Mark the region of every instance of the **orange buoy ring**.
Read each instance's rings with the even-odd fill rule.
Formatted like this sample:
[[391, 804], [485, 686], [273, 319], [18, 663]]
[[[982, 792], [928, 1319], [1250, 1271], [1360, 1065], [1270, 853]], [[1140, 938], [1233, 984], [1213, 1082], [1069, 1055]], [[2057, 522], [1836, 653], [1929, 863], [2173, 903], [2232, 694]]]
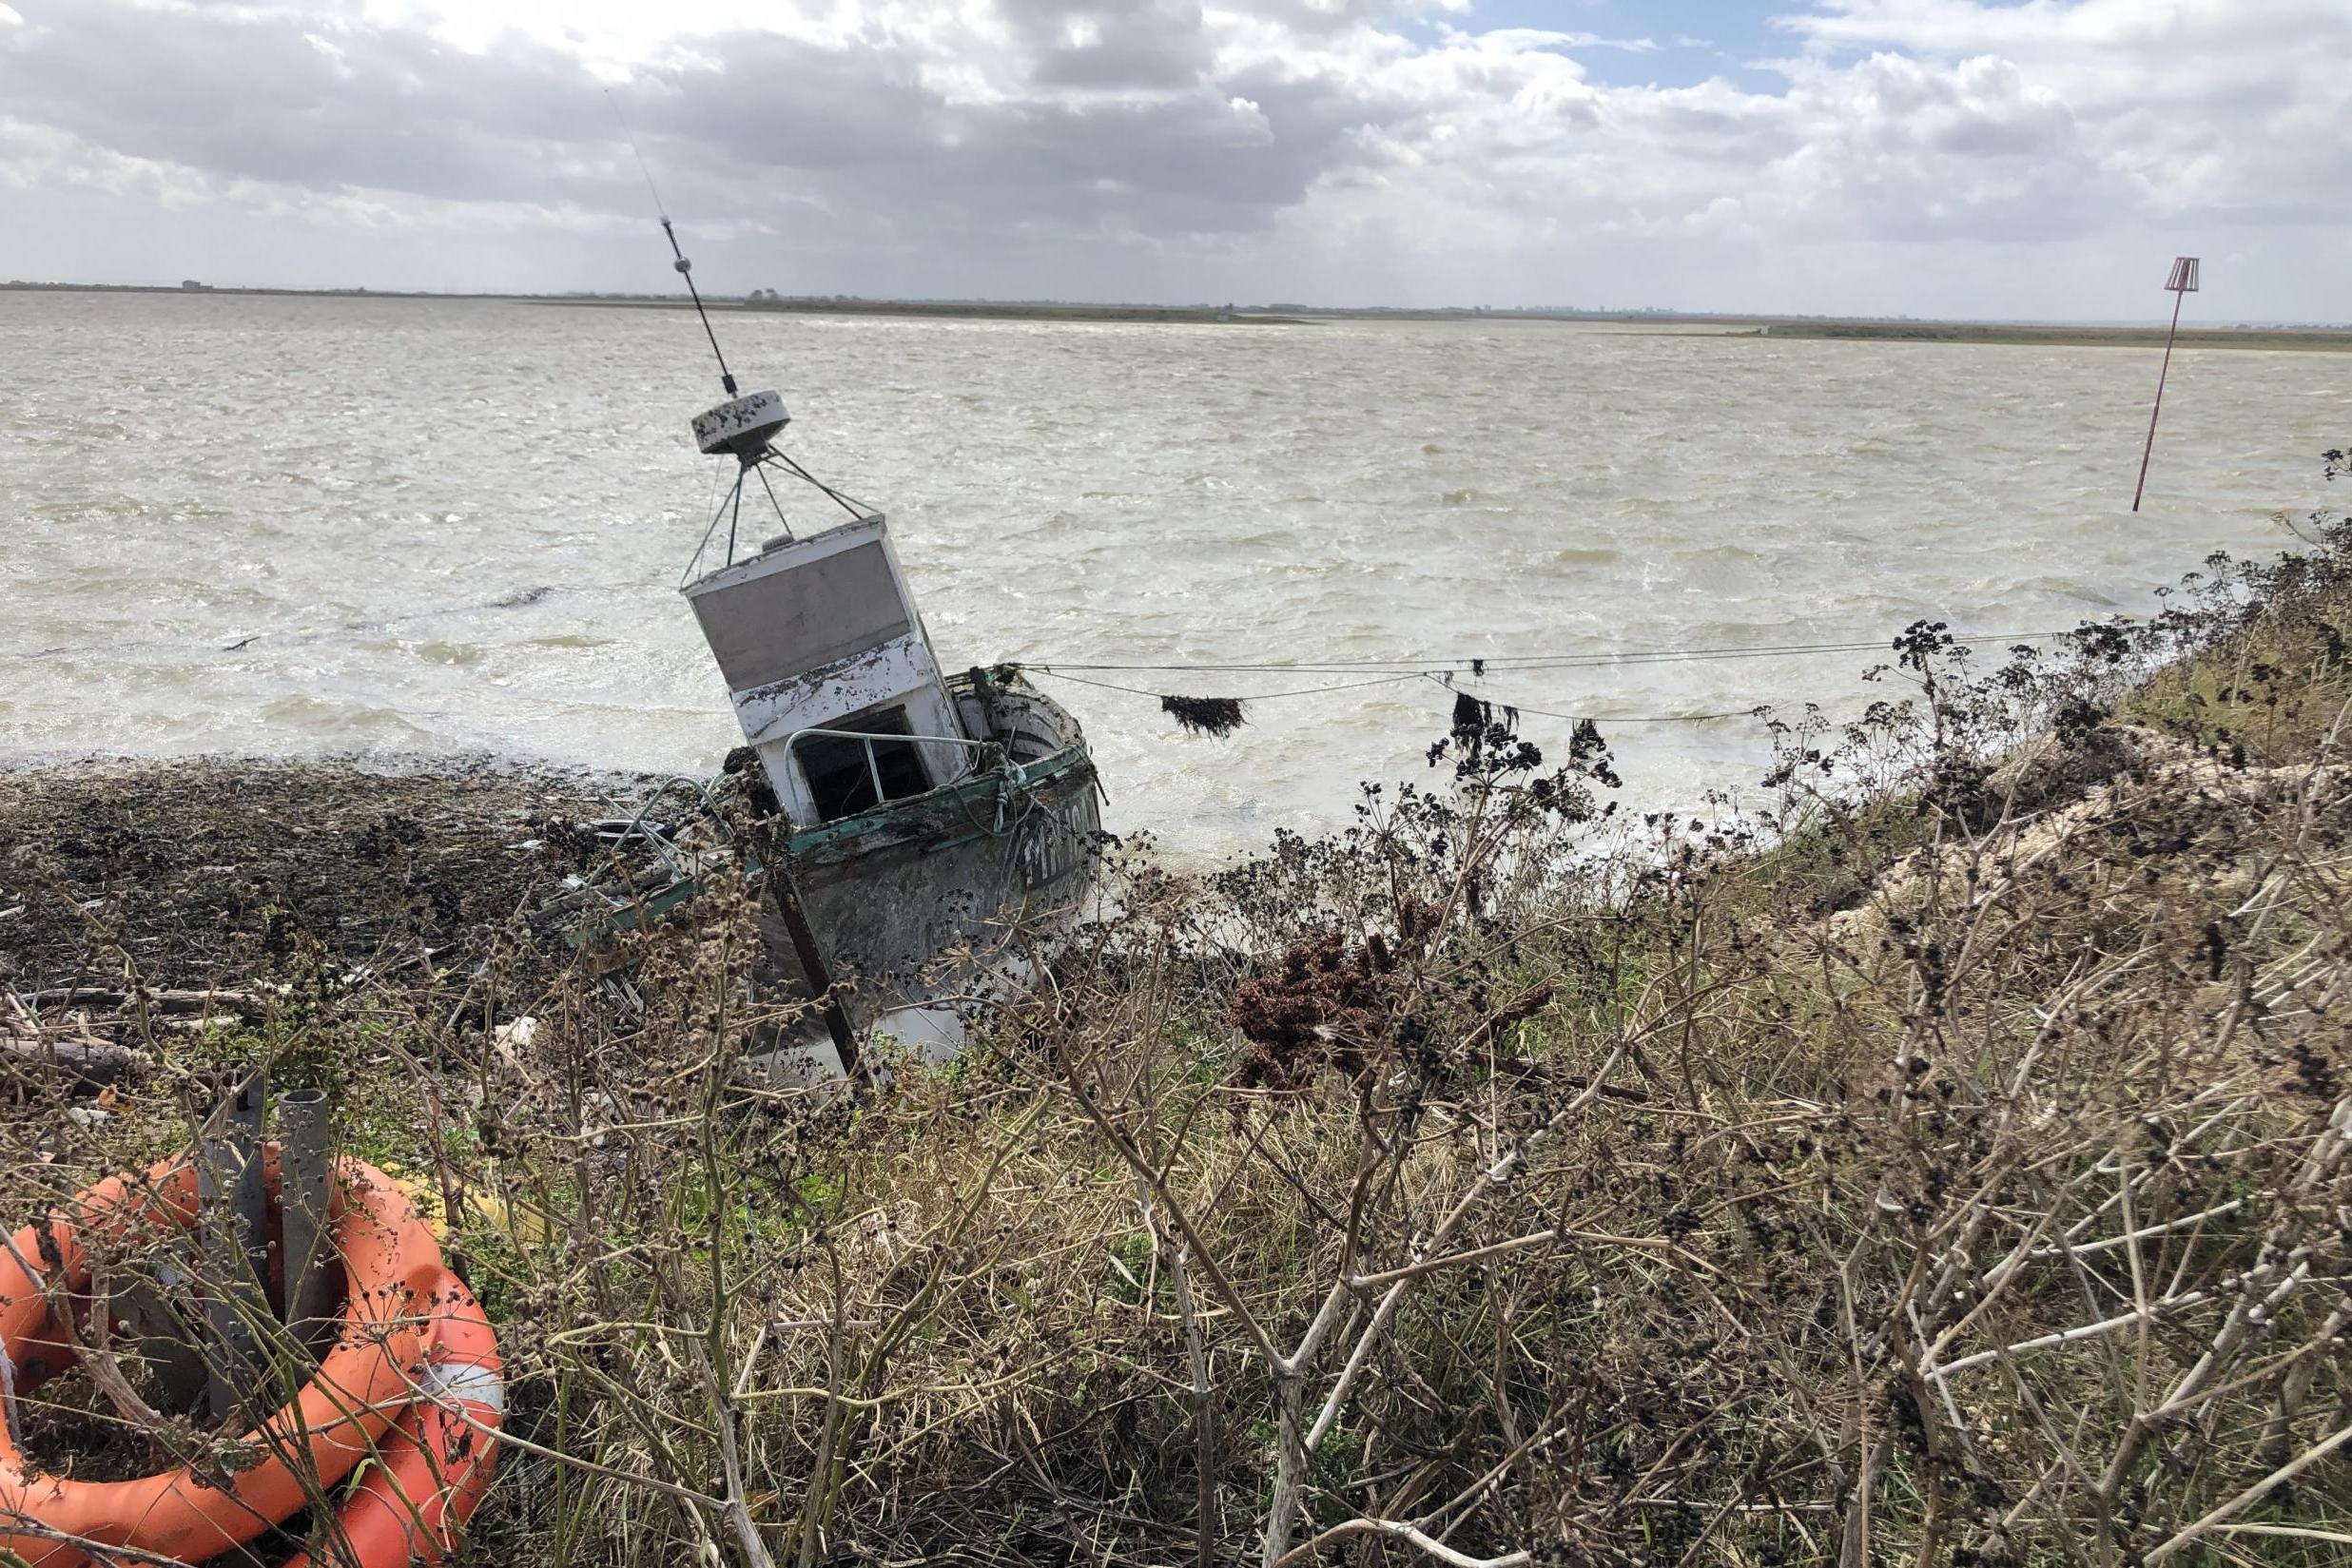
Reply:
[[[403, 1568], [413, 1560], [433, 1568], [451, 1548], [488, 1488], [495, 1469], [496, 1431], [504, 1411], [504, 1383], [494, 1333], [476, 1303], [464, 1295], [444, 1314], [419, 1398], [399, 1419], [382, 1449], [380, 1464], [371, 1469], [337, 1513], [341, 1537], [362, 1568]], [[315, 1568], [310, 1553], [289, 1558], [282, 1568]]]
[[[348, 1285], [340, 1335], [301, 1394], [242, 1439], [262, 1461], [230, 1477], [199, 1476], [188, 1466], [124, 1481], [78, 1481], [31, 1470], [7, 1423], [0, 1422], [0, 1547], [39, 1568], [79, 1568], [90, 1559], [74, 1539], [196, 1563], [244, 1543], [304, 1509], [312, 1491], [338, 1485], [367, 1459], [375, 1460], [336, 1518], [363, 1568], [402, 1568], [413, 1558], [434, 1563], [478, 1503], [495, 1467], [495, 1433], [503, 1411], [503, 1379], [494, 1335], [477, 1303], [447, 1268], [431, 1232], [391, 1178], [363, 1162], [343, 1159], [331, 1191], [328, 1224]], [[86, 1290], [90, 1262], [83, 1238], [112, 1239], [137, 1229], [190, 1229], [196, 1218], [196, 1171], [185, 1159], [164, 1161], [142, 1177], [117, 1176], [83, 1191], [71, 1207], [15, 1234], [15, 1253], [39, 1268], [48, 1259], [55, 1279], [33, 1279], [14, 1256], [0, 1254], [0, 1348], [24, 1388], [70, 1363], [45, 1289]], [[264, 1146], [264, 1183], [273, 1205], [278, 1192], [276, 1148]], [[300, 1472], [285, 1455], [304, 1456]]]

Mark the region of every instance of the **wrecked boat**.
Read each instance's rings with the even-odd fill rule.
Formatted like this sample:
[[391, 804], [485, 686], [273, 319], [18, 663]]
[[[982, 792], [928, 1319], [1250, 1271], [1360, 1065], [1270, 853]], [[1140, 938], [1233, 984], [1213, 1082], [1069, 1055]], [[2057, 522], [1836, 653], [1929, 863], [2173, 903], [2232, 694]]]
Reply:
[[[690, 421], [701, 452], [737, 464], [732, 487], [712, 516], [680, 586], [726, 685], [745, 739], [721, 782], [673, 784], [607, 840], [654, 853], [657, 878], [602, 889], [612, 922], [625, 924], [685, 903], [721, 868], [759, 878], [764, 964], [755, 978], [770, 993], [816, 1001], [813, 1017], [788, 1034], [773, 1063], [784, 1075], [811, 1081], [849, 1071], [878, 1036], [932, 1060], [958, 1050], [973, 1002], [1027, 972], [1026, 939], [1064, 920], [1083, 900], [1101, 836], [1098, 770], [1078, 721], [1006, 666], [943, 671], [893, 546], [885, 517], [812, 476], [775, 444], [790, 417], [775, 391], [743, 394], [720, 358], [727, 399]], [[748, 843], [727, 828], [717, 793], [735, 788], [767, 828]], [[798, 487], [836, 519], [796, 529], [782, 500]], [[739, 554], [748, 502], [763, 541]]]

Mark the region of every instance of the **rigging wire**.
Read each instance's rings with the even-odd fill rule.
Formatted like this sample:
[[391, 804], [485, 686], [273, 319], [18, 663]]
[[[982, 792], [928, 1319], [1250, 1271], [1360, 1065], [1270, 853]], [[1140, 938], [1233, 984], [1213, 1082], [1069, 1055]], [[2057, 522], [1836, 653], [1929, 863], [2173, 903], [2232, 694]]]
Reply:
[[[1448, 690], [1460, 690], [1455, 682], [1466, 668], [1471, 680], [1484, 681], [1490, 672], [1532, 673], [1549, 670], [1892, 650], [1891, 641], [1881, 640], [1705, 648], [1667, 648], [1571, 655], [1483, 656], [1453, 661], [1424, 661], [1406, 668], [1404, 661], [1364, 660], [1324, 662], [1209, 662], [1183, 664], [1020, 663], [1022, 669], [1066, 682], [1165, 701], [1167, 693], [1073, 672], [1274, 673], [1368, 676], [1336, 684], [1239, 695], [1230, 700], [1242, 704], [1348, 692], [1426, 679]], [[1662, 715], [1575, 715], [1516, 703], [1504, 704], [1516, 711], [1563, 721], [1630, 725], [1711, 723], [1754, 716], [1766, 703], [1731, 710]], [[1972, 634], [1952, 639], [1958, 645], [2009, 644], [2048, 640], [2071, 635], [2064, 630]]]
[[[1579, 715], [1564, 713], [1495, 698], [1484, 699], [1519, 714], [1531, 714], [1574, 724], [1642, 725], [1715, 722], [1754, 716], [1770, 705], [1760, 704], [1740, 709], [1711, 712], [1648, 716], [1631, 715]], [[1429, 673], [1428, 677], [1444, 689], [1456, 692], [1460, 690], [1448, 677]]]
[[[1456, 691], [1450, 671], [1416, 670], [1320, 687], [1245, 694], [1230, 699], [1241, 704], [1332, 694], [1427, 680], [1448, 691]], [[1516, 711], [1572, 723], [1590, 722], [1613, 725], [1699, 723], [1751, 717], [1762, 705], [1718, 712], [1647, 716], [1632, 715], [1575, 715], [1490, 699]], [[1021, 665], [1022, 670], [1074, 683], [1166, 702], [1168, 694], [1135, 687], [1069, 674], [1045, 666]]]
[[[1370, 679], [1327, 686], [1241, 696], [1233, 700], [1243, 702], [1267, 701], [1292, 697], [1321, 695], [1391, 685], [1422, 678], [1429, 672], [1415, 670], [1384, 675]], [[1041, 673], [1068, 682], [1160, 700], [1169, 694], [1065, 673], [1052, 667], [1023, 663], [1018, 666], [1025, 672]]]
[[793, 458], [780, 450], [770, 447], [768, 457], [836, 502], [854, 517], [871, 516], [876, 509], [839, 491], [812, 474]]
[[[1021, 668], [1059, 680], [1164, 701], [1169, 694], [1075, 672], [1266, 673], [1366, 675], [1370, 678], [1314, 687], [1240, 695], [1230, 700], [1247, 703], [1332, 694], [1426, 679], [1445, 689], [1458, 691], [1457, 681], [1466, 668], [1471, 680], [1484, 681], [1489, 673], [1533, 673], [1550, 670], [1893, 650], [1891, 641], [1883, 640], [1628, 650], [1575, 655], [1477, 656], [1449, 662], [1376, 660], [1144, 664], [1021, 662]], [[1756, 704], [1739, 709], [1663, 715], [1570, 714], [1516, 703], [1505, 703], [1516, 711], [1568, 722], [1623, 725], [1702, 724], [1750, 717], [1770, 704]], [[2072, 635], [2063, 630], [1969, 634], [1951, 639], [1956, 645], [2013, 644], [2051, 640]]]
[[685, 256], [651, 175], [651, 170], [610, 87], [603, 90], [616, 121], [645, 178], [656, 210], [657, 219], [673, 253], [673, 268], [684, 280], [719, 367], [724, 391], [731, 397], [738, 393], [738, 384], [727, 364], [707, 310], [692, 277], [690, 261]]
[[603, 89], [609, 105], [646, 183], [658, 217], [666, 218], [666, 204], [660, 196], [650, 168], [623, 114], [617, 100], [611, 87], [607, 87]]
[[[1221, 672], [1359, 674], [1381, 669], [1416, 674], [1431, 669], [1539, 671], [1552, 669], [1764, 657], [1782, 657], [1892, 650], [1891, 639], [1807, 643], [1722, 648], [1639, 649], [1574, 654], [1465, 655], [1457, 658], [1430, 657], [1314, 661], [1125, 663], [1037, 662], [1024, 667], [1066, 674], [1070, 671], [1136, 672]], [[1960, 635], [1951, 640], [1959, 645], [1978, 645], [2051, 640], [2072, 634], [2065, 629]]]

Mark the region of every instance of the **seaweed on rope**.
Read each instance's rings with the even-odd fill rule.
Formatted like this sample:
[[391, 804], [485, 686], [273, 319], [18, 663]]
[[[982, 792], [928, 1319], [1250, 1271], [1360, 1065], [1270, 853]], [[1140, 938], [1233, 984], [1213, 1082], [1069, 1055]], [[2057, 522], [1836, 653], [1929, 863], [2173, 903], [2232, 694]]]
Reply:
[[1162, 695], [1159, 700], [1162, 711], [1172, 716], [1187, 733], [1225, 737], [1248, 723], [1243, 702], [1235, 698]]

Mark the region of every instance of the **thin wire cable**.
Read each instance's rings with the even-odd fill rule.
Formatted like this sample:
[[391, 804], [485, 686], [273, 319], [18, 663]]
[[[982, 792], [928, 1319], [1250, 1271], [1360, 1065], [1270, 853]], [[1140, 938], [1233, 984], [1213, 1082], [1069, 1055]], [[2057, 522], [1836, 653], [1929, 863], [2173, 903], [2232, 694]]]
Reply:
[[[1479, 657], [1447, 665], [1444, 661], [1342, 684], [1238, 696], [1231, 700], [1244, 703], [1335, 693], [1426, 678], [1451, 691], [1462, 668], [1473, 668], [1472, 680], [1497, 669], [1516, 673], [1661, 663], [1710, 662], [1730, 659], [1894, 650], [1892, 639], [1862, 642], [1777, 645], [1747, 648], [1658, 649], [1566, 656]], [[1336, 661], [1330, 663], [1214, 663], [1154, 665], [1022, 663], [1024, 669], [1065, 681], [1164, 701], [1166, 693], [1076, 674], [1074, 670], [1188, 673], [1306, 673], [1354, 674], [1390, 665], [1391, 661]], [[1669, 715], [1572, 715], [1518, 704], [1505, 704], [1522, 712], [1566, 721], [1623, 724], [1707, 723], [1750, 716], [1762, 705], [1719, 712]], [[1962, 645], [2044, 640], [2070, 634], [2063, 631], [1974, 634], [1952, 639]]]
[[[680, 579], [680, 587], [693, 580], [696, 570], [715, 532], [718, 522], [728, 512], [729, 498], [722, 496]], [[739, 499], [742, 482], [742, 471], [738, 469], [731, 496]]]
[[[1768, 704], [1757, 704], [1740, 709], [1671, 715], [1641, 715], [1570, 714], [1494, 698], [1482, 699], [1518, 712], [1567, 722], [1619, 725], [1639, 725], [1718, 722], [1752, 716]], [[1229, 700], [1245, 704], [1298, 697], [1326, 695], [1390, 686], [1415, 680], [1429, 680], [1442, 689], [1462, 694], [1450, 672], [1426, 669], [1313, 687], [1238, 695]], [[1089, 687], [1165, 701], [1169, 694], [1140, 687], [1077, 675], [1044, 665], [1022, 664], [1020, 668], [1025, 671]]]
[[[1229, 699], [1237, 702], [1257, 702], [1348, 691], [1390, 685], [1424, 678], [1429, 671], [1408, 671], [1370, 679], [1322, 687], [1246, 695]], [[1063, 681], [1165, 701], [1169, 694], [1070, 674], [1047, 666], [1024, 664], [1019, 666], [1024, 672], [1044, 674]]]
[[760, 477], [772, 508], [787, 537], [791, 536], [791, 525], [764, 470], [764, 465], [753, 465]]
[[666, 204], [662, 200], [647, 164], [611, 87], [603, 88], [609, 105], [644, 178], [659, 218], [666, 222]]
[[865, 503], [847, 495], [822, 480], [818, 479], [795, 460], [779, 450], [771, 447], [768, 455], [796, 475], [832, 499], [854, 516], [871, 515], [874, 509]]
[[[1355, 673], [1376, 669], [1393, 669], [1415, 674], [1433, 669], [1536, 670], [1635, 664], [1894, 650], [1892, 638], [1863, 641], [1721, 648], [1640, 649], [1575, 654], [1520, 655], [1467, 655], [1457, 658], [1429, 658], [1262, 662], [1087, 663], [1058, 661], [1029, 666], [1061, 671]], [[1965, 645], [2048, 640], [2073, 634], [2066, 629], [1962, 635], [1951, 640]]]
[[[1529, 714], [1578, 724], [1588, 722], [1598, 725], [1636, 725], [1715, 722], [1754, 716], [1760, 708], [1771, 705], [1759, 704], [1740, 709], [1716, 712], [1649, 716], [1621, 715], [1574, 715], [1506, 701], [1499, 697], [1479, 699], [1522, 714]], [[1463, 694], [1448, 679], [1432, 674], [1428, 677], [1444, 689]]]

